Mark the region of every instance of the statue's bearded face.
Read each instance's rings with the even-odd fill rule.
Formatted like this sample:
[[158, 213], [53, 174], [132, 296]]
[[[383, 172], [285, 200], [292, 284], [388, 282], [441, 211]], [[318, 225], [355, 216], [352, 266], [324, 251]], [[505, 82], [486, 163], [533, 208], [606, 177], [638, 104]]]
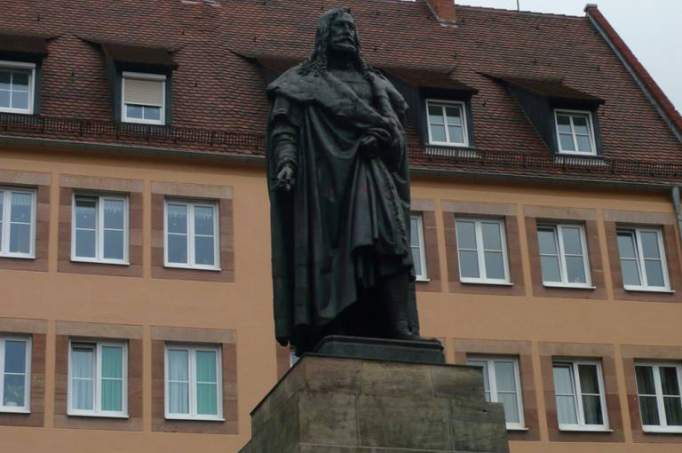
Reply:
[[349, 13], [344, 13], [333, 20], [330, 26], [329, 44], [329, 48], [335, 52], [356, 54], [358, 51], [356, 30], [353, 17]]

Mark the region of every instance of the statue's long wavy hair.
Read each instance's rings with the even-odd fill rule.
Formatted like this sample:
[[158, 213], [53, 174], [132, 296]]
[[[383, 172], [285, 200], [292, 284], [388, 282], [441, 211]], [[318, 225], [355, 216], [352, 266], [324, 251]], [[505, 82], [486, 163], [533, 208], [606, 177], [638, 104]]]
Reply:
[[[334, 8], [324, 13], [320, 18], [316, 34], [314, 51], [310, 57], [301, 64], [298, 72], [302, 75], [307, 75], [311, 73], [319, 75], [327, 71], [328, 57], [328, 49], [331, 31], [331, 25], [336, 19], [345, 14], [351, 14], [350, 8]], [[372, 67], [363, 60], [360, 54], [360, 41], [358, 32], [356, 28], [355, 33], [355, 42], [357, 50], [356, 61], [357, 69], [368, 79], [370, 72], [376, 72]]]

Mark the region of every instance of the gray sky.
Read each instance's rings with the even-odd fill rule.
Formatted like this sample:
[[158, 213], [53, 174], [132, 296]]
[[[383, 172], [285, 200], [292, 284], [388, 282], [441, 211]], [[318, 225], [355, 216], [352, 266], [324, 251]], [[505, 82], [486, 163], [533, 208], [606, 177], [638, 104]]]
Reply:
[[[674, 104], [678, 111], [682, 111], [682, 0], [519, 0], [522, 11], [529, 11], [579, 15], [584, 15], [584, 6], [588, 3], [596, 3], [600, 10]], [[517, 0], [455, 0], [456, 4], [492, 7], [516, 10]]]

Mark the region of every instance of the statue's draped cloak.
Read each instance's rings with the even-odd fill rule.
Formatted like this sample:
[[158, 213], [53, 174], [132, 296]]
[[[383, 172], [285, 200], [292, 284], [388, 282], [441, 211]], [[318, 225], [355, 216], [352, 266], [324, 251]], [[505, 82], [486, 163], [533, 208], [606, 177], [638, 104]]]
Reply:
[[[361, 293], [373, 287], [379, 279], [401, 272], [409, 272], [414, 277], [409, 240], [410, 217], [408, 168], [404, 135], [400, 121], [407, 107], [403, 98], [383, 76], [371, 70], [368, 77], [373, 97], [372, 103], [364, 101], [346, 84], [328, 72], [302, 74], [298, 66], [289, 70], [268, 86], [267, 92], [273, 104], [268, 127], [268, 180], [271, 204], [272, 252], [275, 330], [278, 341], [283, 344], [291, 343], [298, 349], [313, 332], [318, 332], [358, 300]], [[378, 158], [367, 158], [358, 148], [360, 140], [372, 126], [391, 131], [392, 143], [384, 146]], [[295, 184], [290, 192], [275, 189], [276, 176], [285, 161], [296, 166]], [[281, 128], [288, 129], [294, 143], [289, 152], [282, 152], [275, 142]], [[413, 282], [408, 310], [411, 327], [418, 331]]]

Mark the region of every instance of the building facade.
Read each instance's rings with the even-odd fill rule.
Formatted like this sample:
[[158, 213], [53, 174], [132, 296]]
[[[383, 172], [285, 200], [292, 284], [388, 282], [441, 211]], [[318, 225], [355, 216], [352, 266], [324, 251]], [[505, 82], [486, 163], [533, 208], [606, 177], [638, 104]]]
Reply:
[[[249, 413], [290, 365], [290, 353], [273, 339], [269, 212], [265, 177], [264, 132], [269, 107], [264, 88], [275, 76], [310, 54], [317, 17], [336, 2], [222, 0], [146, 2], [67, 1], [29, 2], [5, 0], [0, 25], [0, 446], [3, 451], [237, 452], [250, 436]], [[447, 1], [350, 1], [366, 59], [392, 79], [411, 105], [407, 118], [412, 184], [412, 246], [418, 273], [417, 294], [422, 334], [443, 340], [448, 363], [478, 365], [484, 374], [487, 398], [504, 404], [512, 453], [607, 452], [678, 452], [682, 447], [682, 251], [680, 247], [681, 117], [594, 5], [582, 18], [459, 6]]]

